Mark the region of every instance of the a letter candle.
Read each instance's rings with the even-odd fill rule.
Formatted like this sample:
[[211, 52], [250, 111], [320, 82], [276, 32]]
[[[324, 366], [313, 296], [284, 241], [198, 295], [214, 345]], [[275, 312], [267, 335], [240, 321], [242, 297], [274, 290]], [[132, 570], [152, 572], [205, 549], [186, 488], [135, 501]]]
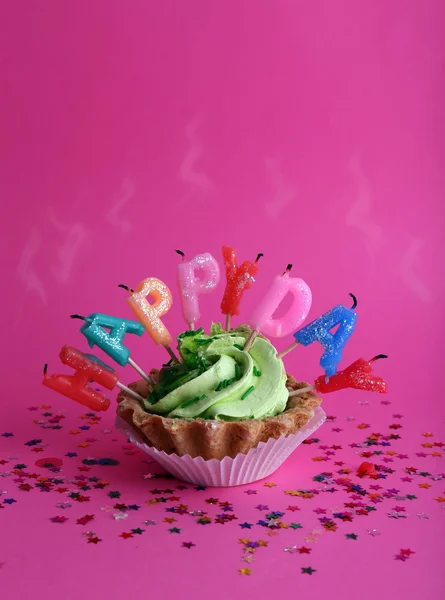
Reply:
[[258, 270], [258, 261], [263, 256], [260, 252], [254, 262], [249, 261], [245, 261], [238, 267], [236, 250], [228, 246], [223, 246], [222, 251], [226, 275], [226, 285], [221, 305], [222, 314], [226, 315], [226, 331], [230, 330], [230, 323], [232, 315], [238, 315], [240, 311], [240, 302], [243, 294], [246, 289], [250, 288], [255, 281], [255, 276]]
[[289, 396], [300, 395], [314, 389], [320, 393], [327, 393], [349, 388], [380, 393], [387, 393], [387, 385], [385, 379], [377, 377], [373, 374], [373, 363], [379, 359], [387, 358], [387, 355], [380, 354], [367, 361], [361, 357], [344, 370], [338, 372], [327, 380], [324, 375], [318, 377], [315, 381], [313, 386], [309, 386], [290, 392]]
[[[218, 263], [214, 257], [209, 253], [199, 254], [189, 261], [185, 263], [183, 252], [176, 250], [183, 257], [183, 261], [178, 264], [177, 278], [180, 292], [181, 306], [184, 319], [192, 331], [195, 323], [200, 317], [199, 303], [198, 296], [212, 291], [218, 283], [220, 278], [220, 272]], [[198, 277], [201, 273], [202, 277]]]
[[[147, 278], [140, 283], [135, 290], [121, 284], [120, 286], [127, 290], [130, 294], [128, 302], [132, 310], [156, 344], [164, 346], [173, 360], [178, 361], [178, 359], [170, 346], [172, 341], [172, 337], [160, 318], [168, 312], [172, 304], [172, 295], [166, 284], [157, 278]], [[148, 295], [152, 298], [153, 302], [152, 304], [147, 300]]]
[[[311, 306], [312, 300], [312, 296], [310, 288], [302, 279], [295, 277], [290, 277], [290, 271], [293, 265], [288, 265], [284, 273], [275, 277], [274, 281], [262, 300], [254, 311], [250, 319], [249, 323], [256, 334], [260, 332], [267, 336], [276, 337], [280, 337], [288, 335], [296, 330], [306, 318]], [[284, 316], [280, 318], [274, 318], [273, 316], [283, 300], [288, 293], [291, 293], [293, 297], [292, 304]], [[248, 349], [247, 343], [245, 348]]]
[[47, 375], [47, 365], [45, 365], [44, 372], [43, 385], [56, 391], [95, 411], [104, 411], [108, 409], [110, 402], [108, 398], [101, 392], [91, 388], [89, 384], [93, 381], [111, 391], [116, 386], [143, 403], [144, 399], [131, 389], [119, 382], [119, 376], [98, 359], [87, 355], [69, 345], [64, 345], [60, 353], [60, 358], [63, 364], [69, 366], [75, 370], [75, 375], [56, 374], [52, 375]]
[[[320, 360], [320, 364], [324, 370], [328, 378], [336, 373], [338, 363], [341, 361], [343, 349], [354, 331], [357, 316], [354, 310], [357, 305], [356, 297], [352, 294], [350, 294], [353, 299], [353, 306], [349, 310], [341, 304], [335, 307], [294, 334], [295, 342], [285, 350], [278, 354], [280, 358], [300, 344], [307, 346], [317, 340], [324, 347], [325, 351]], [[334, 334], [329, 331], [338, 325], [338, 328]]]
[[86, 317], [75, 314], [70, 316], [73, 319], [80, 319], [84, 321], [80, 331], [86, 338], [90, 347], [97, 346], [116, 362], [121, 366], [131, 365], [148, 383], [153, 384], [151, 378], [130, 358], [130, 350], [122, 343], [124, 338], [127, 333], [141, 336], [144, 332], [144, 326], [139, 322], [115, 317], [100, 313], [93, 313]]

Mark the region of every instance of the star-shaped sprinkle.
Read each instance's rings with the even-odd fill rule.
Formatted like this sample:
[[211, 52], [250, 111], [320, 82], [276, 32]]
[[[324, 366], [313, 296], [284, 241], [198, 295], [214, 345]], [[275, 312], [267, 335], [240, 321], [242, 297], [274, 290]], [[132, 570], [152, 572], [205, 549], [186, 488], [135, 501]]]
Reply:
[[301, 570], [303, 574], [307, 574], [312, 575], [312, 573], [316, 572], [316, 570], [310, 567], [305, 567], [307, 568], [302, 567]]
[[388, 517], [391, 518], [397, 519], [400, 518], [406, 518], [408, 515], [402, 512], [395, 511], [392, 511], [388, 512]]
[[251, 563], [255, 561], [255, 559], [252, 555], [248, 554], [247, 554], [243, 556], [241, 560], [248, 563]]
[[129, 517], [128, 513], [123, 512], [119, 511], [121, 512], [113, 513], [113, 519], [116, 520], [123, 520]]
[[50, 520], [53, 523], [64, 523], [69, 519], [63, 516], [54, 516], [56, 517], [51, 517]]
[[94, 515], [88, 515], [88, 514], [76, 520], [76, 524], [85, 525], [87, 524], [94, 519]]

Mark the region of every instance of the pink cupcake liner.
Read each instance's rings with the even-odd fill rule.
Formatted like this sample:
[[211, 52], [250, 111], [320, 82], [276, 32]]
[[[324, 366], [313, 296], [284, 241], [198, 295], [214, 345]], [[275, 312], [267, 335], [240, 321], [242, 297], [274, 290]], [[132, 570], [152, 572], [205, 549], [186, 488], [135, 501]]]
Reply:
[[192, 458], [188, 455], [180, 456], [173, 454], [167, 454], [147, 445], [139, 434], [120, 417], [116, 417], [116, 428], [120, 431], [133, 443], [155, 460], [167, 471], [179, 479], [196, 484], [217, 487], [227, 487], [248, 484], [262, 479], [274, 473], [297, 447], [320, 427], [326, 419], [326, 414], [319, 406], [314, 409], [314, 417], [301, 429], [297, 433], [275, 439], [271, 438], [266, 442], [260, 442], [257, 447], [253, 448], [246, 454], [238, 454], [235, 458], [225, 457], [221, 460], [213, 459], [207, 461], [200, 457]]

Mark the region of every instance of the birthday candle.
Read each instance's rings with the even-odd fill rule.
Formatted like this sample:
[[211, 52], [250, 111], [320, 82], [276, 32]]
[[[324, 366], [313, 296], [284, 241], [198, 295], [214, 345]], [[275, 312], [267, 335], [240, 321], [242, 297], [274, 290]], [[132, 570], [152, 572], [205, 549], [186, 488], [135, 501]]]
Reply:
[[[170, 333], [159, 318], [168, 312], [172, 304], [172, 296], [170, 291], [164, 282], [156, 278], [149, 278], [142, 281], [135, 290], [131, 292], [128, 302], [135, 315], [145, 328], [156, 344], [168, 347], [172, 340]], [[147, 298], [149, 295], [153, 301], [151, 305]]]
[[[84, 318], [84, 323], [80, 329], [81, 333], [85, 336], [91, 349], [96, 345], [121, 366], [125, 366], [128, 362], [130, 357], [130, 351], [122, 342], [127, 333], [131, 333], [140, 336], [144, 333], [144, 328], [142, 324], [138, 322], [119, 318], [99, 313], [94, 313]], [[73, 315], [72, 318], [79, 318], [79, 315]]]
[[121, 366], [125, 366], [128, 362], [148, 383], [153, 384], [151, 379], [134, 361], [130, 356], [130, 351], [122, 342], [126, 334], [131, 333], [141, 336], [144, 331], [143, 325], [136, 321], [126, 320], [99, 313], [94, 313], [86, 317], [75, 314], [70, 316], [73, 319], [80, 319], [85, 322], [80, 331], [86, 338], [90, 347], [97, 346]]
[[[289, 265], [284, 273], [275, 278], [271, 286], [262, 300], [254, 311], [250, 319], [250, 324], [253, 329], [261, 332], [265, 335], [273, 337], [280, 337], [285, 336], [293, 332], [306, 318], [311, 306], [312, 298], [310, 287], [302, 279], [295, 277], [290, 277], [290, 271], [291, 265]], [[284, 316], [280, 318], [273, 318], [273, 315], [283, 300], [288, 293], [291, 293], [293, 297], [292, 304]]]
[[[199, 319], [200, 315], [198, 296], [212, 291], [218, 283], [220, 278], [220, 272], [218, 263], [214, 257], [208, 253], [196, 255], [192, 260], [185, 262], [178, 263], [178, 284], [180, 291], [181, 304], [183, 317], [192, 330], [195, 322]], [[182, 255], [181, 251], [177, 251]], [[201, 279], [198, 275], [202, 275]]]
[[63, 364], [70, 366], [76, 371], [75, 375], [63, 375], [59, 374], [51, 375], [47, 374], [45, 365], [43, 384], [44, 385], [80, 403], [95, 411], [104, 411], [108, 409], [110, 402], [108, 398], [102, 393], [90, 387], [89, 383], [93, 381], [110, 390], [114, 388], [118, 380], [118, 376], [100, 363], [92, 361], [88, 358], [80, 351], [68, 345], [64, 345], [60, 353], [60, 358]]
[[[316, 340], [324, 347], [325, 351], [320, 360], [320, 365], [324, 370], [327, 377], [333, 376], [336, 372], [338, 363], [341, 362], [343, 349], [352, 334], [354, 330], [357, 316], [354, 310], [357, 304], [355, 297], [351, 294], [354, 300], [353, 308], [348, 309], [342, 305], [338, 305], [294, 334], [295, 341], [307, 347]], [[333, 334], [329, 331], [337, 326], [339, 326], [336, 332]]]
[[249, 261], [245, 261], [238, 267], [236, 251], [232, 248], [224, 245], [222, 249], [226, 274], [226, 285], [221, 305], [221, 312], [228, 317], [227, 324], [230, 325], [230, 317], [234, 315], [238, 315], [240, 311], [240, 301], [245, 290], [251, 287], [255, 280], [255, 276], [258, 270], [258, 261], [262, 254], [259, 254], [254, 262]]
[[381, 358], [387, 358], [387, 355], [378, 355], [368, 361], [360, 358], [345, 369], [338, 372], [326, 382], [326, 378], [323, 376], [318, 377], [315, 382], [315, 389], [321, 393], [326, 393], [336, 391], [347, 388], [351, 388], [381, 393], [387, 393], [387, 385], [385, 379], [373, 376], [373, 362]]
[[110, 390], [116, 386], [124, 390], [133, 397], [143, 402], [143, 398], [125, 385], [120, 383], [118, 375], [109, 367], [94, 355], [85, 354], [69, 345], [64, 345], [60, 353], [60, 358], [63, 364], [68, 365], [76, 371], [75, 375], [69, 375], [55, 374], [51, 376], [47, 374], [47, 366], [45, 364], [43, 385], [52, 389], [82, 404], [95, 411], [106, 411], [109, 407], [110, 401], [103, 393], [90, 387], [89, 383], [93, 381]]

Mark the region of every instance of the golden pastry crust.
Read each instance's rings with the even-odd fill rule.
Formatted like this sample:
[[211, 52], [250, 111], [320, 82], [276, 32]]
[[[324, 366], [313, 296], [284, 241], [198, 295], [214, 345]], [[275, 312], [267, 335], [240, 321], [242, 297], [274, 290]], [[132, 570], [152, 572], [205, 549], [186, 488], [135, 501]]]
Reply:
[[[271, 438], [277, 439], [294, 433], [306, 425], [314, 415], [314, 408], [321, 404], [321, 399], [312, 391], [289, 398], [285, 412], [273, 417], [235, 421], [208, 420], [199, 418], [191, 420], [164, 417], [145, 412], [138, 401], [121, 391], [118, 396], [117, 414], [127, 422], [143, 439], [145, 443], [167, 454], [175, 453], [180, 456], [189, 455], [193, 458], [200, 456], [207, 460], [214, 458], [220, 460], [226, 456], [234, 458], [239, 453], [246, 454], [250, 449]], [[142, 380], [129, 385], [129, 387], [144, 397], [148, 396], [150, 385]], [[298, 382], [289, 374], [286, 385], [289, 390], [294, 390], [309, 386], [304, 382]], [[153, 369], [150, 375], [156, 382], [160, 371]]]

